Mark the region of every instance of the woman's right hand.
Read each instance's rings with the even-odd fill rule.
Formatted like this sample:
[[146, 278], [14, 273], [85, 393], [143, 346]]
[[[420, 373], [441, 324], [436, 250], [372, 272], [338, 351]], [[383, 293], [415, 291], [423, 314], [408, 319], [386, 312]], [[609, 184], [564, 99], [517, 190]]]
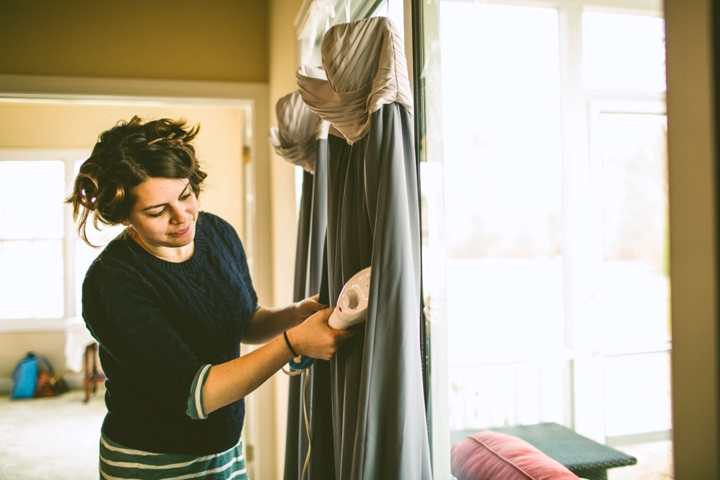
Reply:
[[319, 311], [308, 318], [300, 325], [287, 331], [288, 338], [296, 353], [318, 359], [327, 360], [331, 359], [345, 340], [354, 334], [353, 330], [336, 330], [328, 326], [328, 320], [334, 309], [332, 307]]

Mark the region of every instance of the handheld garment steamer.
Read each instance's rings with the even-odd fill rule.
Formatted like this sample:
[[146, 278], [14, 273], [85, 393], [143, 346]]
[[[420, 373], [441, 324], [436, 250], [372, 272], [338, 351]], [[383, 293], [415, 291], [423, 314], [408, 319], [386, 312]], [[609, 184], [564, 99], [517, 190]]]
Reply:
[[[368, 304], [370, 283], [371, 267], [367, 267], [354, 275], [345, 285], [342, 289], [336, 306], [328, 321], [329, 326], [337, 330], [344, 330], [353, 325], [364, 322], [366, 318]], [[303, 370], [308, 368], [316, 359], [302, 355], [292, 360], [289, 364], [290, 372], [295, 372], [299, 373]]]

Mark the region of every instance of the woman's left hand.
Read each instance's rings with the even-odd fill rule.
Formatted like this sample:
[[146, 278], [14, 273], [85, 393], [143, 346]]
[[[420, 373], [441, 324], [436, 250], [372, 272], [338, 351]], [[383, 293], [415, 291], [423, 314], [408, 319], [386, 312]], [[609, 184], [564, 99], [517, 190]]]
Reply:
[[299, 320], [298, 324], [302, 323], [308, 318], [317, 312], [324, 309], [328, 308], [328, 306], [324, 305], [319, 302], [319, 294], [313, 296], [300, 301], [296, 303]]

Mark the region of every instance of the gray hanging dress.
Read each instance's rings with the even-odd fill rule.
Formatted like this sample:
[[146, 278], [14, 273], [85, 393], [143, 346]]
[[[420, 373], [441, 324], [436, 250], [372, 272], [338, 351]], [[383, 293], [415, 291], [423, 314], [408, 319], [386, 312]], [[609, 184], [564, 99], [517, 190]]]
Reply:
[[307, 106], [329, 123], [328, 158], [327, 288], [331, 305], [335, 304], [345, 282], [362, 268], [372, 266], [370, 301], [366, 323], [353, 327], [357, 333], [345, 343], [330, 363], [330, 390], [332, 409], [333, 451], [317, 448], [314, 439], [326, 433], [314, 430], [310, 479], [363, 480], [424, 480], [432, 478], [421, 362], [420, 327], [420, 236], [417, 173], [413, 139], [412, 99], [401, 39], [388, 18], [379, 17], [336, 26], [327, 31], [322, 44], [323, 70], [302, 66], [297, 73], [298, 87]]

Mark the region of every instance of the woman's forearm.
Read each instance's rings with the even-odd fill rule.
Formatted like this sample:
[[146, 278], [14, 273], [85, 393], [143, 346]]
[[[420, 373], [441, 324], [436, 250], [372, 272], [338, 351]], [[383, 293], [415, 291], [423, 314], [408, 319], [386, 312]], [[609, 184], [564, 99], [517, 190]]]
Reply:
[[265, 345], [249, 353], [231, 361], [211, 367], [202, 389], [203, 403], [203, 410], [207, 414], [242, 398], [256, 389], [294, 357], [287, 346], [283, 337], [278, 337]]
[[[202, 388], [202, 405], [204, 413], [209, 413], [244, 397], [257, 388], [293, 358], [293, 353], [281, 335], [260, 348], [231, 361], [211, 367]], [[301, 326], [287, 330], [288, 340], [296, 353], [319, 359], [330, 360], [342, 343], [354, 334], [352, 330], [335, 330], [329, 327], [327, 323], [333, 309], [325, 309], [310, 317]]]
[[302, 322], [297, 304], [294, 303], [285, 307], [272, 309], [260, 307], [251, 318], [243, 334], [243, 343], [250, 344], [261, 344], [269, 341], [273, 339], [283, 332], [296, 326]]

